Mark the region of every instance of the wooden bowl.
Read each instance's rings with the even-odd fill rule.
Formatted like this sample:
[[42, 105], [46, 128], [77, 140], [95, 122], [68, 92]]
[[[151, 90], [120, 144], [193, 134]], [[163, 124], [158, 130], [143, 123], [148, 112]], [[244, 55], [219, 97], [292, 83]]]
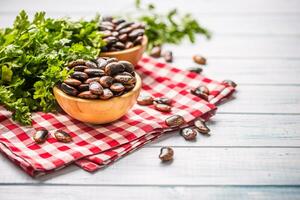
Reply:
[[136, 102], [136, 100], [139, 95], [141, 88], [142, 84], [140, 76], [136, 72], [135, 76], [137, 80], [135, 86], [132, 90], [125, 94], [121, 96], [112, 98], [107, 100], [92, 100], [75, 97], [68, 95], [61, 90], [57, 87], [53, 88], [54, 95], [58, 103], [65, 112], [72, 117], [80, 121], [95, 124], [103, 124], [112, 122], [120, 118], [127, 113], [127, 112]]
[[128, 61], [134, 65], [135, 67], [141, 58], [146, 48], [148, 41], [147, 37], [145, 35], [143, 38], [142, 44], [140, 45], [135, 46], [129, 49], [124, 50], [120, 51], [108, 52], [102, 52], [100, 53], [100, 57], [113, 57], [118, 59], [119, 60], [124, 60]]

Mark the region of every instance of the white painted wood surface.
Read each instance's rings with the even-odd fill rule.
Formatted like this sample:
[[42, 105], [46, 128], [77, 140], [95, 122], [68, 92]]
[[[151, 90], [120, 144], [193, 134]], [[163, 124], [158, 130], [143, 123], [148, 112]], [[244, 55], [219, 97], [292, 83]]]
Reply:
[[[148, 186], [103, 186], [53, 186], [49, 187], [39, 186], [39, 190], [46, 199], [58, 199], [62, 196], [67, 200], [98, 199], [100, 198], [99, 191], [101, 191], [101, 199], [119, 200], [121, 196], [123, 200], [141, 199], [145, 200], [162, 199], [176, 199], [193, 200], [197, 197], [202, 199], [225, 200], [240, 199], [238, 200], [251, 199], [284, 200], [299, 200], [300, 198], [298, 189], [294, 187], [247, 187], [249, 186], [243, 187], [212, 187], [208, 186], [202, 187], [177, 187], [168, 186], [164, 187]], [[23, 194], [22, 200], [40, 200], [40, 196], [36, 192], [36, 186], [16, 186], [15, 189], [17, 189], [19, 193]], [[12, 200], [16, 199], [16, 192], [13, 187], [5, 186], [0, 188], [0, 193], [6, 193], [6, 200]]]
[[[214, 33], [212, 40], [207, 41], [200, 37], [195, 46], [185, 42], [180, 46], [171, 45], [166, 47], [174, 51], [175, 57], [174, 65], [183, 69], [195, 65], [190, 58], [196, 52], [208, 57], [208, 65], [203, 67], [205, 75], [216, 80], [232, 79], [239, 83], [238, 91], [232, 100], [219, 106], [218, 114], [208, 123], [213, 133], [211, 137], [199, 136], [196, 142], [186, 142], [176, 133], [172, 133], [119, 161], [106, 169], [90, 174], [74, 166], [69, 167], [48, 176], [32, 179], [4, 157], [0, 155], [0, 199], [112, 199], [281, 199], [300, 199], [300, 59], [300, 0], [249, 0], [245, 1], [235, 0], [222, 1], [218, 0], [199, 0], [195, 1], [167, 0], [163, 1], [153, 1], [162, 12], [174, 7], [182, 11], [189, 11]], [[26, 9], [31, 15], [36, 11], [45, 10], [50, 17], [69, 16], [73, 18], [90, 17], [97, 12], [104, 14], [115, 13], [133, 10], [133, 1], [99, 0], [69, 0], [65, 1], [51, 0], [38, 1], [32, 0], [0, 0], [0, 27], [11, 25], [15, 16], [21, 9]], [[160, 147], [165, 145], [173, 146], [175, 150], [175, 161], [169, 165], [162, 165], [157, 158]]]
[[251, 148], [246, 147], [232, 148], [231, 147], [225, 148], [208, 147], [204, 148], [199, 147], [193, 148], [187, 145], [184, 147], [174, 147], [175, 154], [173, 162], [168, 164], [162, 164], [158, 158], [160, 147], [144, 148], [108, 167], [95, 173], [91, 174], [82, 170], [72, 166], [49, 175], [34, 179], [19, 171], [10, 171], [5, 167], [1, 165], [1, 171], [6, 170], [6, 173], [1, 174], [1, 179], [4, 184], [14, 184], [21, 183], [38, 185], [43, 184], [69, 184], [110, 185], [144, 185], [167, 186], [187, 186], [228, 185], [284, 185], [297, 186], [300, 179], [300, 159], [300, 148], [263, 148], [259, 147]]

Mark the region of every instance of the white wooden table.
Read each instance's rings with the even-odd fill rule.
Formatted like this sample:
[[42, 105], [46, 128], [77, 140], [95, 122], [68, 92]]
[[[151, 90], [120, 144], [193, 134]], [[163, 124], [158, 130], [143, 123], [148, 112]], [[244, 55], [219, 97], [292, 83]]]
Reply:
[[[186, 142], [177, 134], [151, 144], [119, 161], [106, 169], [90, 174], [74, 166], [68, 167], [56, 173], [37, 179], [32, 179], [4, 157], [0, 156], [0, 200], [18, 199], [165, 199], [300, 199], [300, 0], [228, 0], [194, 1], [166, 0], [154, 2], [162, 11], [175, 7], [185, 12], [191, 12], [206, 26], [214, 32], [212, 40], [208, 41], [200, 38], [195, 46], [185, 43], [180, 46], [168, 46], [175, 54], [175, 65], [182, 68], [194, 65], [190, 57], [196, 53], [206, 56], [209, 64], [204, 69], [204, 74], [217, 80], [230, 79], [234, 80], [240, 85], [234, 99], [220, 106], [216, 116], [209, 123], [212, 133], [212, 137], [199, 136], [197, 142]], [[39, 10], [46, 10], [49, 17], [68, 16], [73, 18], [93, 16], [97, 12], [105, 14], [114, 14], [133, 9], [133, 1], [95, 0], [73, 1], [51, 0], [42, 1], [26, 0], [0, 0], [0, 27], [11, 25], [13, 19], [20, 9], [24, 9], [32, 13]], [[160, 147], [165, 145], [173, 146], [175, 151], [175, 161], [170, 165], [162, 165], [157, 157]]]

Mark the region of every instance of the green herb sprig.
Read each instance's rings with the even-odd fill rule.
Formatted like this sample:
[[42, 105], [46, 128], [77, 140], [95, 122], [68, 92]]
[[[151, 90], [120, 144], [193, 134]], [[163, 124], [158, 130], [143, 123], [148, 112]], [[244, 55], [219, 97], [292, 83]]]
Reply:
[[96, 58], [99, 54], [100, 48], [105, 45], [98, 30], [100, 18], [96, 15], [95, 19], [88, 21], [81, 20], [77, 21], [72, 21], [69, 19], [54, 19], [45, 17], [45, 12], [40, 12], [36, 13], [32, 21], [29, 21], [28, 16], [25, 11], [21, 11], [14, 21], [13, 27], [0, 30], [0, 103], [13, 112], [13, 119], [25, 125], [31, 124], [31, 120], [30, 116], [32, 111], [45, 111], [43, 112], [55, 111], [56, 105], [52, 90], [55, 85], [66, 78], [68, 74], [64, 67], [66, 63], [77, 58], [90, 59]]
[[180, 15], [178, 11], [175, 9], [169, 11], [165, 14], [159, 14], [156, 10], [155, 4], [149, 4], [143, 7], [140, 0], [135, 0], [135, 6], [139, 14], [136, 18], [141, 22], [145, 23], [146, 27], [145, 32], [148, 38], [149, 43], [147, 48], [152, 50], [153, 46], [160, 46], [164, 44], [177, 44], [181, 43], [184, 38], [188, 38], [191, 43], [194, 43], [197, 34], [202, 35], [209, 39], [211, 37], [211, 33], [205, 28], [200, 25], [197, 20], [193, 18], [191, 14]]

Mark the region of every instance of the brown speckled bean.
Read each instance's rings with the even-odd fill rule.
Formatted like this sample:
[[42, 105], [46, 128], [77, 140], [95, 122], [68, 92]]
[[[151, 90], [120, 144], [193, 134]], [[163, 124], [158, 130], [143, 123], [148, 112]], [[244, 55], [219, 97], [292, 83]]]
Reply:
[[72, 141], [72, 137], [67, 133], [66, 132], [61, 130], [57, 130], [54, 134], [55, 137], [59, 142], [68, 143]]
[[161, 161], [165, 162], [169, 161], [173, 159], [174, 153], [173, 149], [170, 147], [162, 147], [160, 150], [159, 159], [160, 157]]
[[185, 122], [184, 118], [182, 116], [178, 115], [174, 115], [169, 117], [165, 120], [166, 125], [167, 125], [171, 127], [177, 127], [183, 125]]

